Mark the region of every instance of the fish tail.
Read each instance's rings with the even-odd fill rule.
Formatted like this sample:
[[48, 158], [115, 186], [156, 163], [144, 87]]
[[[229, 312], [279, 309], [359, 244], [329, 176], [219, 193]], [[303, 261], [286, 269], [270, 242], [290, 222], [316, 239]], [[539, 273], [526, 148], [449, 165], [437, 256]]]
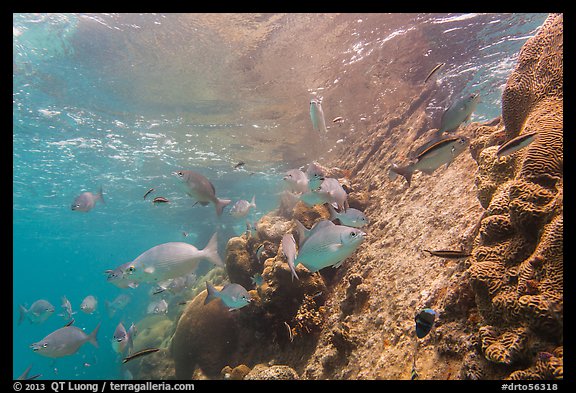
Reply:
[[306, 238], [310, 231], [298, 220], [295, 220], [298, 233], [299, 247], [301, 247], [306, 239]]
[[28, 312], [24, 306], [20, 305], [19, 306], [19, 316], [18, 325], [20, 325], [25, 318], [27, 312]]
[[97, 348], [99, 347], [97, 339], [97, 334], [99, 330], [101, 323], [102, 322], [99, 322], [95, 329], [92, 331], [88, 337], [88, 341]]
[[223, 267], [225, 266], [218, 253], [217, 245], [218, 247], [217, 238], [217, 231], [212, 236], [205, 248], [201, 250], [204, 258], [208, 260], [215, 265]]
[[406, 180], [408, 184], [408, 188], [411, 184], [411, 178], [414, 170], [412, 165], [408, 165], [403, 167], [399, 167], [398, 165], [394, 164], [393, 163], [390, 169], [390, 173], [397, 174], [403, 176]]
[[208, 303], [216, 298], [217, 298], [217, 291], [214, 286], [213, 286], [207, 281], [206, 280], [206, 285], [207, 295], [204, 302], [204, 305], [208, 304]]
[[338, 215], [338, 214], [335, 209], [331, 204], [328, 204], [328, 208], [330, 215], [330, 220], [332, 221], [336, 219]]
[[254, 194], [251, 200], [250, 205], [254, 208], [256, 208], [255, 197], [255, 196]]
[[216, 198], [216, 202], [215, 204], [217, 216], [220, 217], [222, 213], [225, 206], [226, 206], [233, 201], [229, 200], [230, 199], [222, 199]]

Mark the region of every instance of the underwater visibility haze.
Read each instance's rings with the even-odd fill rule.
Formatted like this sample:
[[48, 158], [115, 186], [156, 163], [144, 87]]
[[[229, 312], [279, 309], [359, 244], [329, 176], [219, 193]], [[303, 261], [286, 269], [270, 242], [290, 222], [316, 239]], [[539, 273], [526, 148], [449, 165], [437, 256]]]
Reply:
[[[303, 172], [315, 161], [329, 168], [348, 146], [355, 145], [374, 121], [395, 108], [411, 89], [435, 89], [425, 109], [433, 128], [439, 128], [445, 109], [468, 105], [455, 102], [474, 93], [480, 98], [457, 123], [487, 121], [500, 115], [502, 91], [525, 42], [536, 34], [548, 14], [13, 14], [13, 378], [17, 378], [31, 365], [30, 375], [41, 374], [40, 379], [138, 379], [137, 359], [122, 363], [131, 344], [135, 351], [149, 347], [168, 348], [170, 339], [157, 340], [149, 333], [164, 320], [166, 338], [176, 329], [176, 322], [195, 294], [209, 287], [214, 299], [205, 306], [229, 304], [236, 316], [257, 302], [239, 288], [228, 286], [225, 272], [216, 284], [218, 264], [201, 254], [216, 232], [217, 253], [224, 262], [228, 240], [246, 233], [261, 218], [279, 206], [288, 170], [300, 168]], [[178, 277], [194, 273], [180, 289], [161, 287], [162, 279], [133, 283], [129, 279], [160, 272], [177, 257], [148, 264], [134, 260], [146, 251], [165, 243], [187, 243], [181, 257], [190, 267], [178, 271]], [[64, 337], [71, 353], [60, 357], [42, 356], [41, 341], [73, 320]], [[369, 240], [371, 217], [363, 217], [357, 229], [345, 231], [363, 238], [321, 266], [334, 266], [359, 248], [366, 232]], [[314, 255], [331, 250], [330, 236], [318, 237], [329, 225], [322, 225], [299, 247]], [[110, 272], [124, 264], [125, 281], [116, 286]], [[182, 171], [194, 171], [209, 180], [182, 180]], [[335, 217], [343, 212], [339, 202], [330, 209]], [[115, 331], [133, 342], [119, 344]], [[388, 178], [388, 163], [382, 163], [382, 178]], [[31, 308], [41, 298], [53, 306], [53, 311], [44, 303]], [[352, 166], [357, 158], [352, 154], [344, 159]], [[423, 171], [425, 153], [421, 153], [419, 169]], [[359, 220], [342, 216], [341, 223]], [[70, 301], [70, 314], [62, 304]], [[139, 359], [159, 356], [154, 352]], [[300, 277], [287, 276], [296, 283]]]

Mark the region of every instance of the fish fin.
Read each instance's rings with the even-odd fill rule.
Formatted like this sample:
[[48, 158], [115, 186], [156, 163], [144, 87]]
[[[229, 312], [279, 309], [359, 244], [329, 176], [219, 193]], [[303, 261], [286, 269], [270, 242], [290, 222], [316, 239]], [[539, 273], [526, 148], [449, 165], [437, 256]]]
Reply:
[[227, 199], [220, 199], [216, 198], [216, 202], [215, 204], [217, 216], [220, 217], [225, 206], [226, 206], [232, 202], [231, 200]]
[[88, 341], [97, 348], [99, 347], [97, 339], [97, 334], [99, 330], [101, 323], [102, 322], [99, 322], [94, 330], [92, 331], [88, 337]]
[[217, 248], [218, 244], [217, 239], [217, 232], [215, 232], [210, 239], [205, 248], [201, 250], [202, 256], [206, 259], [212, 263], [217, 266], [224, 267], [224, 263], [220, 257], [218, 253], [218, 249]]
[[19, 316], [18, 325], [20, 325], [25, 318], [27, 311], [25, 307], [21, 305], [19, 305]]
[[406, 165], [408, 166], [400, 167], [394, 163], [390, 168], [390, 172], [403, 176], [406, 180], [409, 188], [410, 188], [412, 175], [414, 171], [413, 166], [412, 164]]
[[295, 220], [296, 225], [298, 233], [298, 237], [299, 243], [298, 241], [299, 249], [303, 245], [310, 233], [310, 229], [309, 231], [299, 220]]
[[338, 214], [335, 209], [331, 204], [328, 204], [328, 208], [330, 215], [330, 219], [331, 221], [336, 219], [338, 218], [337, 216]]
[[154, 267], [146, 267], [143, 271], [148, 274], [153, 274], [155, 270]]
[[341, 266], [343, 264], [344, 260], [344, 259], [331, 266], [334, 268], [337, 268]]
[[217, 291], [214, 286], [213, 286], [207, 281], [206, 280], [206, 285], [207, 295], [204, 302], [204, 305], [208, 304], [208, 303], [216, 298]]
[[255, 195], [253, 195], [253, 196], [250, 203], [251, 206], [256, 209]]

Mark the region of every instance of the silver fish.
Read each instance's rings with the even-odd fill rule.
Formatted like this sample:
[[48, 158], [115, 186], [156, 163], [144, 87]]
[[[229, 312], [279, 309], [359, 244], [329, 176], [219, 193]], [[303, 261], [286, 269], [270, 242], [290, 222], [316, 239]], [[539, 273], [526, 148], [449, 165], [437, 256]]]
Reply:
[[152, 302], [148, 305], [147, 309], [147, 313], [150, 314], [166, 314], [168, 311], [168, 304], [165, 299], [160, 299], [162, 300]]
[[322, 138], [327, 131], [324, 115], [321, 103], [321, 100], [313, 99], [310, 102], [310, 115], [313, 127], [313, 129], [320, 132]]
[[107, 281], [111, 283], [119, 288], [134, 288], [138, 286], [138, 283], [129, 279], [129, 275], [125, 274], [126, 270], [132, 262], [130, 261], [119, 266], [114, 269], [109, 269], [104, 272], [107, 274]]
[[71, 320], [73, 315], [77, 313], [72, 311], [72, 307], [70, 301], [65, 297], [67, 296], [63, 296], [62, 299], [62, 303], [61, 307], [65, 310], [63, 314], [58, 314], [61, 316], [66, 320]]
[[306, 193], [309, 189], [308, 182], [308, 178], [306, 174], [302, 171], [298, 169], [292, 169], [287, 171], [283, 179], [286, 183], [288, 190], [294, 192], [301, 193]]
[[94, 194], [90, 192], [85, 192], [76, 197], [74, 201], [71, 206], [71, 210], [78, 211], [87, 212], [91, 210], [95, 205], [98, 200], [104, 203], [102, 188], [101, 186], [98, 194]]
[[126, 330], [123, 324], [119, 323], [116, 328], [113, 335], [112, 343], [112, 347], [116, 353], [123, 354], [128, 348], [128, 354], [132, 353], [133, 347], [133, 341], [135, 336], [137, 332], [136, 327], [133, 322], [128, 330]]
[[463, 98], [455, 101], [454, 101], [442, 115], [440, 128], [437, 132], [437, 136], [439, 136], [444, 132], [455, 132], [461, 124], [469, 119], [476, 108], [480, 98], [478, 93], [473, 93]]
[[99, 322], [95, 329], [88, 336], [83, 330], [73, 326], [66, 326], [58, 329], [42, 339], [41, 341], [34, 343], [30, 345], [34, 352], [47, 357], [54, 358], [58, 358], [70, 355], [76, 353], [81, 346], [87, 342], [89, 342], [97, 348], [98, 348], [97, 335], [101, 323]]
[[252, 299], [250, 295], [246, 289], [240, 285], [235, 283], [228, 283], [219, 291], [206, 280], [207, 295], [204, 302], [205, 305], [216, 298], [220, 298], [223, 303], [231, 310], [235, 310], [243, 307], [249, 304]]
[[354, 252], [363, 241], [366, 234], [357, 228], [353, 228], [341, 225], [338, 226], [327, 220], [323, 220], [316, 225], [316, 227], [311, 230], [309, 235], [299, 247], [297, 258], [294, 261], [295, 265], [302, 264], [311, 272], [315, 272], [329, 266], [339, 267], [344, 260]]
[[296, 274], [294, 261], [297, 255], [296, 244], [295, 240], [292, 234], [288, 233], [283, 236], [281, 241], [282, 247], [282, 251], [287, 260], [292, 276], [292, 281], [294, 278], [299, 279], [297, 274]]
[[497, 157], [501, 157], [509, 155], [514, 153], [530, 144], [535, 140], [537, 132], [533, 132], [531, 133], [523, 134], [516, 137], [507, 142], [501, 146], [499, 148], [496, 153]]
[[393, 181], [397, 174], [405, 177], [409, 187], [411, 183], [411, 178], [414, 171], [418, 170], [427, 174], [432, 174], [436, 169], [445, 164], [447, 168], [455, 157], [464, 151], [469, 141], [466, 137], [451, 137], [439, 141], [430, 146], [419, 155], [416, 162], [403, 167], [393, 164], [390, 170], [390, 177]]
[[43, 322], [46, 320], [54, 313], [55, 309], [53, 305], [47, 301], [43, 299], [39, 299], [32, 304], [28, 310], [22, 305], [19, 306], [19, 316], [18, 325], [20, 325], [24, 319], [28, 319], [32, 324], [38, 324]]
[[136, 258], [126, 269], [126, 273], [131, 281], [138, 283], [145, 282], [149, 283], [161, 281], [193, 273], [202, 260], [206, 260], [218, 266], [225, 266], [218, 253], [217, 248], [217, 233], [214, 233], [205, 248], [201, 250], [190, 244], [182, 242], [171, 242], [158, 245], [146, 251]]
[[188, 195], [197, 201], [202, 205], [205, 206], [212, 202], [215, 206], [218, 218], [222, 214], [223, 208], [232, 202], [228, 199], [220, 199], [216, 197], [216, 192], [213, 184], [204, 176], [199, 173], [189, 170], [183, 170], [173, 173], [176, 175], [184, 182], [188, 189]]
[[308, 165], [306, 172], [306, 175], [308, 179], [308, 184], [309, 190], [315, 190], [319, 189], [323, 181], [325, 180], [326, 174], [323, 168], [316, 162], [313, 162]]
[[247, 200], [238, 200], [232, 207], [230, 211], [231, 215], [237, 218], [241, 218], [247, 216], [251, 208], [256, 208], [255, 197], [254, 195], [249, 203]]
[[127, 304], [131, 301], [131, 296], [128, 295], [124, 293], [123, 293], [119, 295], [111, 302], [107, 300], [105, 302], [105, 306], [107, 310], [108, 315], [111, 319], [115, 314], [116, 312], [125, 308]]
[[325, 178], [318, 190], [314, 191], [310, 191], [301, 195], [300, 199], [309, 206], [326, 203], [333, 204], [340, 210], [346, 210], [347, 206], [347, 199], [348, 195], [337, 179], [331, 178]]
[[330, 220], [333, 221], [337, 219], [339, 220], [341, 225], [344, 225], [357, 228], [361, 228], [368, 225], [369, 221], [363, 212], [354, 208], [349, 208], [344, 212], [337, 212], [332, 205], [329, 204], [328, 207], [330, 214]]
[[445, 63], [442, 62], [442, 63], [437, 64], [429, 73], [426, 78], [424, 82], [425, 83], [435, 74], [438, 72], [444, 67]]
[[94, 296], [90, 295], [86, 296], [88, 297], [85, 297], [80, 306], [80, 308], [84, 313], [91, 314], [96, 310], [97, 304], [97, 300]]

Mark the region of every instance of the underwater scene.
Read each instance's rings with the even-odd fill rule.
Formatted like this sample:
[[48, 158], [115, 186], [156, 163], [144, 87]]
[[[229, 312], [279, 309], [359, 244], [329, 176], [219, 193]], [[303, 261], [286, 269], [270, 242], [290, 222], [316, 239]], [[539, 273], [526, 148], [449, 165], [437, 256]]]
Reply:
[[490, 380], [513, 379], [547, 380], [563, 378], [563, 15], [539, 13], [437, 14], [432, 13], [142, 14], [48, 14], [14, 13], [13, 18], [13, 152], [12, 379], [35, 380], [256, 380], [271, 379]]

